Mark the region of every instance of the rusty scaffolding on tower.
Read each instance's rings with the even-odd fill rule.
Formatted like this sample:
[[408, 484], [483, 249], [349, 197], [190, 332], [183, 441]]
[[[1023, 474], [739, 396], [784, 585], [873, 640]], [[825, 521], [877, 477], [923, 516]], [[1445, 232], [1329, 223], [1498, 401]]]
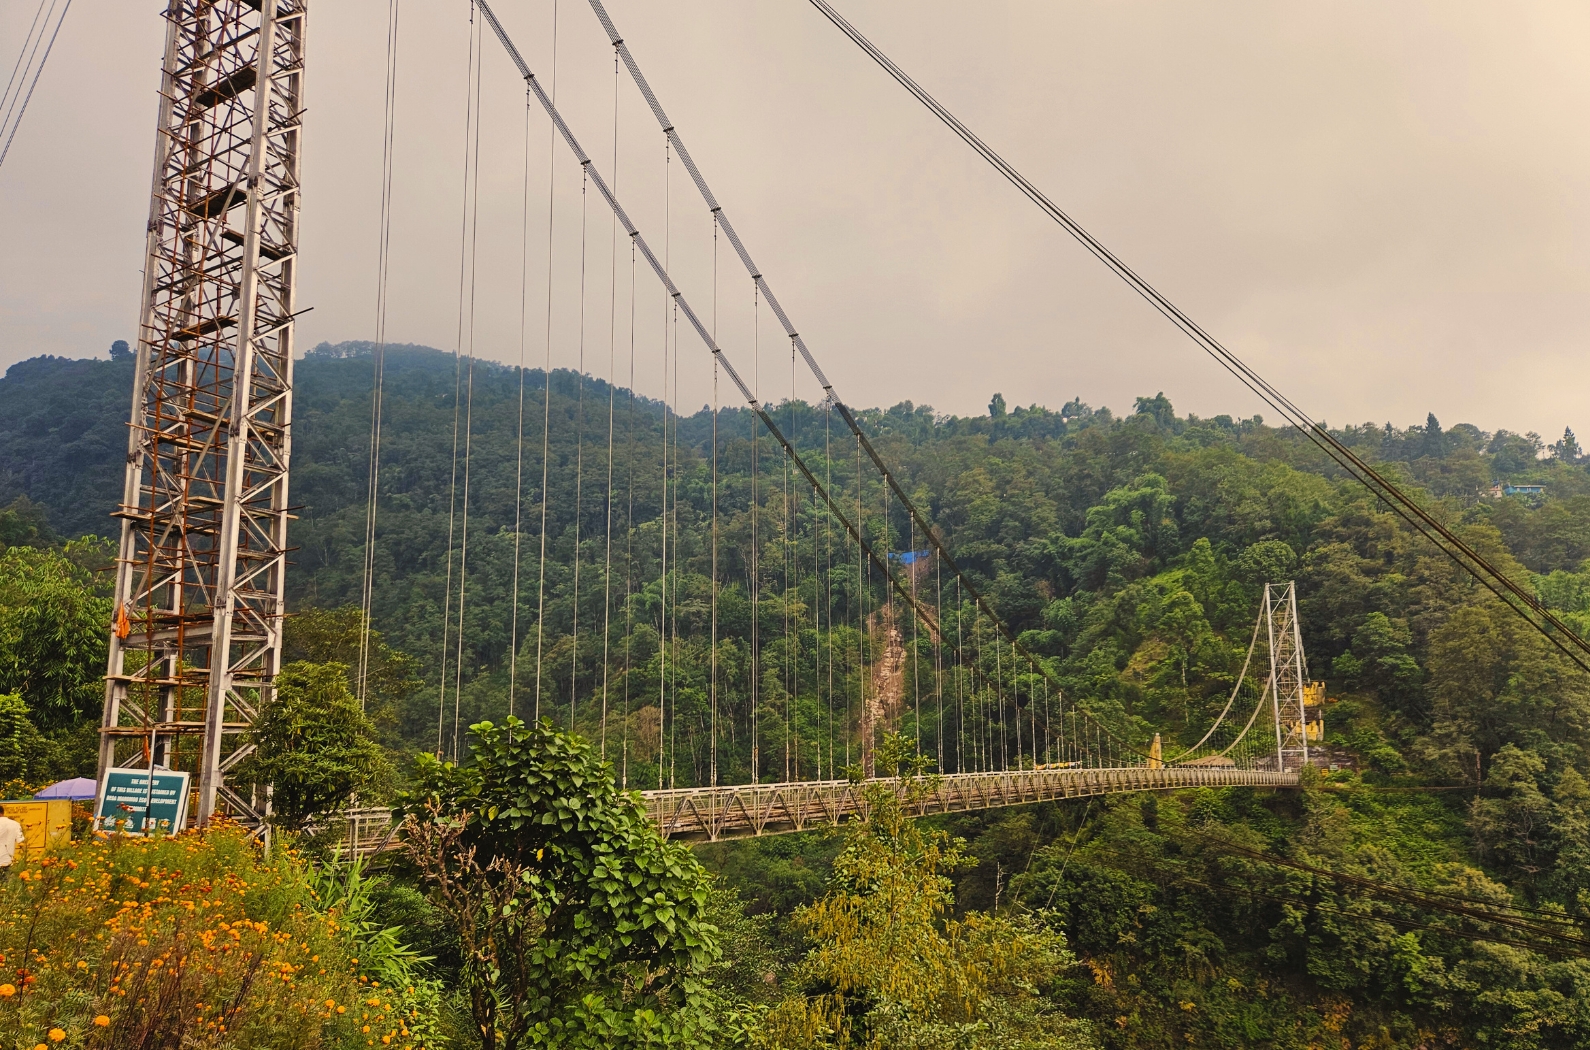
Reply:
[[280, 667], [287, 543], [294, 300], [299, 215], [305, 26], [305, 0], [169, 0], [164, 58], [124, 493], [118, 513], [122, 523], [99, 764], [179, 768], [196, 776], [198, 821], [222, 811], [258, 828], [269, 806], [262, 794], [228, 785], [228, 777], [251, 751], [244, 738]]

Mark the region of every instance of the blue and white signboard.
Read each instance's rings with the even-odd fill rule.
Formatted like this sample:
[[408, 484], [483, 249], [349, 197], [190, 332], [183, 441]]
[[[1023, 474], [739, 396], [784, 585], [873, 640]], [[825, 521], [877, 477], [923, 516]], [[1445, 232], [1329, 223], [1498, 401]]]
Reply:
[[106, 832], [119, 831], [130, 834], [173, 834], [183, 830], [187, 813], [190, 777], [189, 773], [157, 768], [152, 772], [146, 769], [110, 768], [101, 780], [95, 814], [95, 829]]

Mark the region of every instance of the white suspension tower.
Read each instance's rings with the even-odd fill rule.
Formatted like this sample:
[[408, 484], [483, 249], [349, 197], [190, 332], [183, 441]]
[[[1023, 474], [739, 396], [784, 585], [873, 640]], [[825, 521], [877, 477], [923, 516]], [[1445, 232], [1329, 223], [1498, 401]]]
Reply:
[[117, 623], [111, 634], [99, 765], [166, 766], [196, 775], [198, 821], [222, 811], [258, 828], [266, 812], [265, 800], [231, 788], [226, 777], [251, 750], [242, 738], [268, 696], [280, 666], [287, 542], [294, 299], [299, 216], [306, 0], [169, 0], [141, 310], [116, 583]]
[[1285, 589], [1266, 583], [1264, 595], [1264, 609], [1270, 657], [1270, 675], [1268, 690], [1273, 699], [1278, 770], [1282, 772], [1298, 771], [1308, 764], [1307, 675], [1296, 605], [1295, 582], [1289, 582]]

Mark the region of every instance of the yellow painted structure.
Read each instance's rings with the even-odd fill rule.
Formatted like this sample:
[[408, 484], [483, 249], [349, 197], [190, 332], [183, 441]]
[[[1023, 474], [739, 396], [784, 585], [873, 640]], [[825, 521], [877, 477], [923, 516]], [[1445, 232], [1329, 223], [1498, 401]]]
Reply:
[[36, 801], [3, 801], [5, 815], [18, 822], [24, 830], [25, 842], [16, 860], [23, 861], [37, 860], [50, 850], [69, 843], [71, 835], [71, 801], [63, 799]]

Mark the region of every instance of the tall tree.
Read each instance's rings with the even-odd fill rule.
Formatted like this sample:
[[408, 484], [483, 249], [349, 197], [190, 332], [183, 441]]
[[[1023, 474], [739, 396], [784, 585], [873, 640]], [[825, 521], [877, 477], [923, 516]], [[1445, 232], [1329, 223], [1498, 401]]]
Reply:
[[392, 766], [373, 737], [373, 728], [349, 690], [345, 669], [339, 664], [298, 662], [285, 665], [277, 676], [270, 700], [260, 710], [248, 736], [255, 749], [239, 772], [244, 781], [272, 787], [272, 822], [289, 830], [300, 830], [317, 816], [336, 812], [357, 801], [375, 799], [392, 778]]

